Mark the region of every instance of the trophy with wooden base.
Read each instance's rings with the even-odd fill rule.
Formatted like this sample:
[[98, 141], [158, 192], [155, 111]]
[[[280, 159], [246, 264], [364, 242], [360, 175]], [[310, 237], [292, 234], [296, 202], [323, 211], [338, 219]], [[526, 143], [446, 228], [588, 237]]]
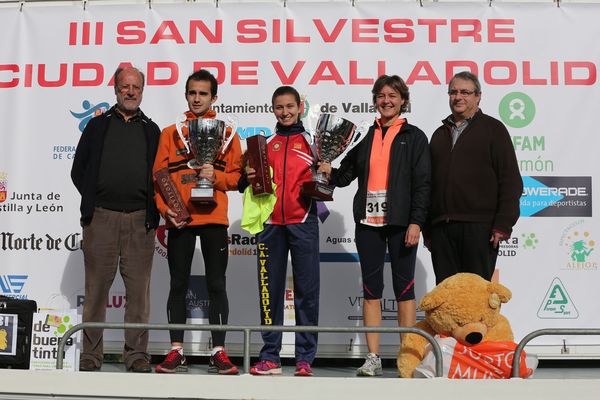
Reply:
[[[320, 161], [330, 163], [346, 150], [351, 143], [356, 144], [361, 135], [355, 124], [343, 118], [328, 113], [324, 113], [319, 116], [317, 121], [314, 138], [317, 151], [317, 155]], [[333, 200], [333, 193], [334, 187], [329, 184], [328, 177], [323, 173], [317, 173], [313, 180], [302, 185], [302, 194], [321, 201], [329, 201]]]
[[[188, 166], [193, 169], [199, 170], [205, 164], [212, 164], [217, 158], [221, 150], [223, 153], [231, 141], [235, 132], [235, 125], [229, 124], [221, 120], [208, 118], [199, 118], [186, 121], [178, 121], [177, 130], [187, 150], [193, 154], [194, 158], [188, 162]], [[206, 206], [214, 206], [216, 203], [213, 184], [209, 179], [198, 176], [197, 183], [191, 190], [190, 200], [195, 203]], [[188, 139], [186, 140], [181, 129], [185, 124], [187, 125], [188, 135]], [[227, 139], [227, 128], [231, 128], [231, 133]]]

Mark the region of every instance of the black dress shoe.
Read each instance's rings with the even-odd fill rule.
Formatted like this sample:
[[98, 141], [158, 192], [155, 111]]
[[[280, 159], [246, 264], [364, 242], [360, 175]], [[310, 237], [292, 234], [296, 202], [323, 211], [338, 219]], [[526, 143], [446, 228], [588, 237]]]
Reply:
[[129, 371], [133, 372], [142, 373], [146, 373], [151, 372], [151, 366], [149, 362], [147, 360], [143, 359], [136, 359], [129, 368]]
[[79, 370], [82, 371], [96, 371], [100, 370], [100, 367], [96, 366], [96, 365], [93, 360], [89, 359], [82, 359], [81, 361], [80, 359]]

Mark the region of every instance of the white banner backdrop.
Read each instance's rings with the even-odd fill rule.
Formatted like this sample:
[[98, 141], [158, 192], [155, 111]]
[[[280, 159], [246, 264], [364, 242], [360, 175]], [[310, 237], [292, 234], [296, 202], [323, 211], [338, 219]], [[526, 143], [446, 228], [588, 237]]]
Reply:
[[[357, 123], [374, 118], [369, 89], [380, 73], [400, 74], [410, 86], [412, 111], [406, 118], [430, 135], [448, 113], [446, 84], [454, 72], [467, 68], [479, 74], [483, 86], [482, 111], [503, 120], [512, 135], [525, 184], [521, 217], [508, 244], [503, 244], [498, 264], [499, 280], [513, 291], [513, 300], [502, 309], [512, 322], [517, 341], [532, 330], [550, 327], [598, 327], [600, 311], [596, 241], [600, 231], [592, 205], [593, 183], [600, 171], [596, 158], [596, 116], [599, 99], [597, 66], [600, 61], [598, 5], [554, 4], [442, 4], [369, 3], [353, 6], [337, 3], [243, 4], [208, 4], [144, 5], [33, 6], [0, 8], [0, 247], [0, 291], [8, 295], [36, 300], [41, 308], [80, 308], [83, 301], [83, 258], [80, 250], [79, 197], [69, 178], [74, 149], [87, 120], [114, 104], [111, 76], [118, 64], [133, 64], [147, 73], [142, 109], [163, 128], [185, 109], [184, 87], [187, 76], [200, 66], [210, 69], [220, 82], [216, 111], [236, 114], [241, 119], [240, 136], [272, 132], [275, 120], [269, 110], [270, 95], [277, 86], [290, 83], [306, 96], [311, 109], [339, 114]], [[351, 209], [355, 186], [335, 191], [335, 201], [326, 205], [330, 213], [321, 225], [321, 325], [361, 326], [362, 296]], [[241, 194], [230, 193], [230, 257], [228, 284], [232, 324], [259, 324], [259, 312], [253, 239], [240, 228]], [[164, 226], [158, 231], [152, 281], [151, 322], [165, 322], [168, 281]], [[365, 348], [362, 335], [323, 334], [320, 338], [320, 355], [355, 355]], [[193, 322], [204, 322], [207, 299], [199, 248], [194, 261], [189, 297]], [[434, 285], [429, 251], [419, 248], [415, 285], [419, 298]], [[533, 343], [570, 347], [596, 350], [598, 337], [544, 337]], [[123, 284], [117, 279], [107, 304], [109, 321], [121, 321], [125, 302]], [[396, 309], [391, 287], [385, 287], [384, 323], [394, 326]], [[186, 333], [193, 350], [201, 352], [207, 349], [207, 333]], [[167, 349], [167, 332], [151, 332], [151, 349]], [[399, 340], [395, 335], [383, 336], [383, 353], [394, 354]], [[105, 336], [118, 350], [123, 333], [109, 330]], [[228, 334], [232, 349], [240, 349], [241, 334]], [[286, 335], [286, 352], [290, 353], [293, 335]], [[288, 320], [293, 320], [293, 302], [289, 301]], [[255, 334], [253, 348], [261, 342]]]

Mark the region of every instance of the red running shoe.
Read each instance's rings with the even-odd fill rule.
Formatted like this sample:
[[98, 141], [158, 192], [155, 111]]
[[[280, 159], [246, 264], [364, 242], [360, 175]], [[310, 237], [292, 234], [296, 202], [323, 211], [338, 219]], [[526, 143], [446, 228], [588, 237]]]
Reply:
[[265, 360], [261, 360], [254, 365], [250, 370], [250, 374], [255, 375], [281, 375], [282, 373], [281, 364], [271, 361]]
[[166, 373], [187, 372], [188, 366], [186, 358], [177, 350], [171, 350], [167, 355], [164, 361], [156, 366], [155, 371], [158, 373]]
[[313, 376], [313, 371], [312, 371], [310, 363], [306, 361], [302, 360], [303, 361], [298, 361], [296, 364], [296, 369], [294, 375], [297, 376]]
[[238, 374], [238, 368], [234, 365], [231, 362], [224, 350], [219, 350], [215, 355], [210, 357], [209, 364], [208, 373], [215, 373], [227, 375], [234, 375]]

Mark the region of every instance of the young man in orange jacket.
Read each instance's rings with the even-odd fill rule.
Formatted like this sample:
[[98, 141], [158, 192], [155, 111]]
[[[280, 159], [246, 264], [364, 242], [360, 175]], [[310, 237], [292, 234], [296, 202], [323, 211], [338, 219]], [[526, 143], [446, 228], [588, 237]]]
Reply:
[[[187, 163], [195, 158], [182, 141], [175, 124], [162, 130], [153, 172], [166, 168], [190, 214], [189, 221], [177, 222], [175, 218], [177, 214], [169, 208], [163, 195], [157, 189], [155, 197], [158, 210], [165, 220], [168, 231], [168, 261], [171, 280], [167, 309], [169, 323], [186, 323], [186, 295], [188, 288], [192, 260], [195, 249], [196, 237], [199, 237], [205, 266], [209, 303], [209, 324], [227, 324], [229, 314], [225, 275], [228, 259], [228, 199], [226, 191], [237, 189], [237, 183], [240, 177], [241, 167], [241, 151], [239, 138], [235, 135], [224, 153], [220, 152], [214, 163], [201, 165], [198, 169], [191, 169]], [[212, 74], [204, 70], [198, 70], [187, 78], [185, 94], [189, 109], [185, 114], [186, 122], [198, 118], [216, 118], [216, 112], [211, 109], [211, 105], [217, 100], [217, 81]], [[172, 348], [163, 362], [156, 367], [156, 372], [169, 373], [187, 370], [187, 362], [183, 352], [183, 331], [170, 331]], [[225, 332], [212, 331], [213, 348], [209, 364], [209, 372], [224, 374], [237, 374], [238, 370], [230, 361], [224, 349]], [[191, 189], [196, 186], [197, 177], [209, 179], [213, 184], [215, 204], [211, 206], [202, 205], [191, 201]], [[188, 136], [187, 129], [182, 129], [183, 136]], [[228, 137], [236, 133], [228, 132]]]

